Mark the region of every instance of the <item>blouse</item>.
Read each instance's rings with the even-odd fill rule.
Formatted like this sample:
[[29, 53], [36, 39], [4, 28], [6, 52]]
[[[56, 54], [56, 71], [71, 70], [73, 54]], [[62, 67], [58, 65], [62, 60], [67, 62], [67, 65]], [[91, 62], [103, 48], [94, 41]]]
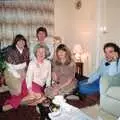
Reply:
[[62, 84], [67, 83], [65, 82], [69, 79], [75, 79], [74, 75], [75, 77], [75, 66], [73, 62], [69, 63], [71, 64], [65, 65], [64, 64], [62, 65], [53, 64], [53, 68], [52, 71], [55, 72], [58, 78], [56, 82], [60, 83], [58, 84], [60, 85], [64, 85]]
[[41, 86], [42, 88], [46, 83], [46, 86], [50, 86], [51, 84], [51, 65], [50, 61], [45, 59], [43, 62], [44, 63], [38, 63], [36, 59], [34, 60], [32, 60], [29, 64], [26, 76], [26, 81], [27, 87], [29, 90], [32, 89], [32, 82], [33, 82]]

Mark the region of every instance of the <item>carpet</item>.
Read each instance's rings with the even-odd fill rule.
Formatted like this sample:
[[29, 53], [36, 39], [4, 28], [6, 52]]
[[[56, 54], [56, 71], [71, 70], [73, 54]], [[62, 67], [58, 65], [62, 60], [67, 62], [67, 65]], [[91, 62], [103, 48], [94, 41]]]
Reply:
[[100, 109], [99, 105], [97, 103], [96, 105], [90, 106], [83, 108], [79, 109], [82, 111], [89, 116], [90, 116], [95, 120], [117, 120], [117, 118]]
[[70, 96], [69, 98], [71, 99], [66, 102], [68, 102], [68, 103], [76, 107], [80, 108], [80, 110], [84, 112], [86, 114], [91, 117], [95, 120], [117, 120], [117, 118], [111, 115], [100, 109], [99, 104], [100, 100], [99, 102], [99, 94], [98, 93], [90, 96], [87, 96], [86, 98], [82, 100], [78, 100], [78, 98], [74, 99], [75, 97], [71, 97], [73, 98], [72, 100]]
[[82, 111], [89, 116], [90, 116], [95, 120], [97, 120], [99, 115], [99, 105], [95, 104], [97, 105], [90, 106], [83, 108], [79, 109]]
[[101, 116], [102, 120], [118, 120], [118, 118], [116, 118], [116, 117], [111, 115], [104, 111], [100, 109], [99, 110], [99, 116]]
[[[16, 109], [8, 110], [10, 111], [0, 113], [0, 120], [40, 120], [40, 113], [39, 115], [36, 111], [36, 107], [26, 106], [21, 106], [23, 105], [20, 106]], [[3, 105], [6, 99], [10, 96], [9, 92], [3, 92], [5, 93], [0, 93], [0, 105]]]
[[21, 106], [19, 108], [15, 110], [11, 110], [6, 112], [0, 113], [0, 120], [40, 120], [40, 115], [36, 112], [35, 107]]
[[[40, 113], [39, 115], [36, 111], [36, 107], [24, 106], [23, 105], [19, 106], [16, 110], [14, 109], [11, 110], [6, 112], [0, 113], [0, 120], [40, 120]], [[81, 100], [77, 98], [76, 100], [74, 96], [74, 99], [67, 99], [67, 102], [72, 105], [81, 109], [81, 108], [85, 108], [86, 107], [96, 105], [94, 104], [99, 104], [99, 97], [98, 97], [99, 95], [98, 94], [91, 96], [87, 96], [85, 99]], [[4, 93], [0, 93], [0, 105], [3, 105], [6, 99], [10, 96], [9, 92], [2, 92]]]

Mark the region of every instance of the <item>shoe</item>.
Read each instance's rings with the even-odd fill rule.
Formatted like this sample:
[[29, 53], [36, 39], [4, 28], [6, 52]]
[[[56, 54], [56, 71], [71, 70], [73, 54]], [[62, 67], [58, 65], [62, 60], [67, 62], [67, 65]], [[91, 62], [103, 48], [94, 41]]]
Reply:
[[40, 116], [40, 120], [45, 120], [46, 116], [45, 109], [43, 105], [42, 104], [38, 104], [37, 107], [39, 108]]
[[38, 104], [37, 107], [39, 108], [40, 116], [40, 120], [50, 120], [50, 118], [48, 116], [48, 110], [46, 110], [46, 106], [42, 105], [43, 104]]
[[0, 105], [0, 112], [3, 112], [3, 106]]

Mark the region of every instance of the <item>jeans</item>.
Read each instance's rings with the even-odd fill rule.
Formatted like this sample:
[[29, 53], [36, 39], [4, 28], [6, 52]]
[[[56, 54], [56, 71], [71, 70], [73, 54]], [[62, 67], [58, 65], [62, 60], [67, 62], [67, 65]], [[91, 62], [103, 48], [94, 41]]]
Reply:
[[81, 94], [90, 95], [95, 94], [93, 93], [99, 92], [99, 82], [100, 78], [91, 83], [87, 83], [87, 79], [80, 81], [79, 80], [78, 87], [79, 91]]

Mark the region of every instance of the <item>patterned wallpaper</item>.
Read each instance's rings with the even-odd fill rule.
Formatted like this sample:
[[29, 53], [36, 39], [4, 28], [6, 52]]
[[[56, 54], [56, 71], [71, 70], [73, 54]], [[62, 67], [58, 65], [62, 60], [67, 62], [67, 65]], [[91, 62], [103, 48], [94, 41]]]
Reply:
[[26, 1], [20, 0], [4, 0], [0, 1], [0, 37], [1, 45], [2, 47], [6, 46], [11, 43], [13, 39], [16, 35], [17, 34], [22, 34], [29, 40], [29, 44], [30, 43], [36, 39], [36, 30], [38, 27], [43, 26], [47, 28], [49, 36], [50, 35], [54, 35], [54, 0], [24, 0]]

